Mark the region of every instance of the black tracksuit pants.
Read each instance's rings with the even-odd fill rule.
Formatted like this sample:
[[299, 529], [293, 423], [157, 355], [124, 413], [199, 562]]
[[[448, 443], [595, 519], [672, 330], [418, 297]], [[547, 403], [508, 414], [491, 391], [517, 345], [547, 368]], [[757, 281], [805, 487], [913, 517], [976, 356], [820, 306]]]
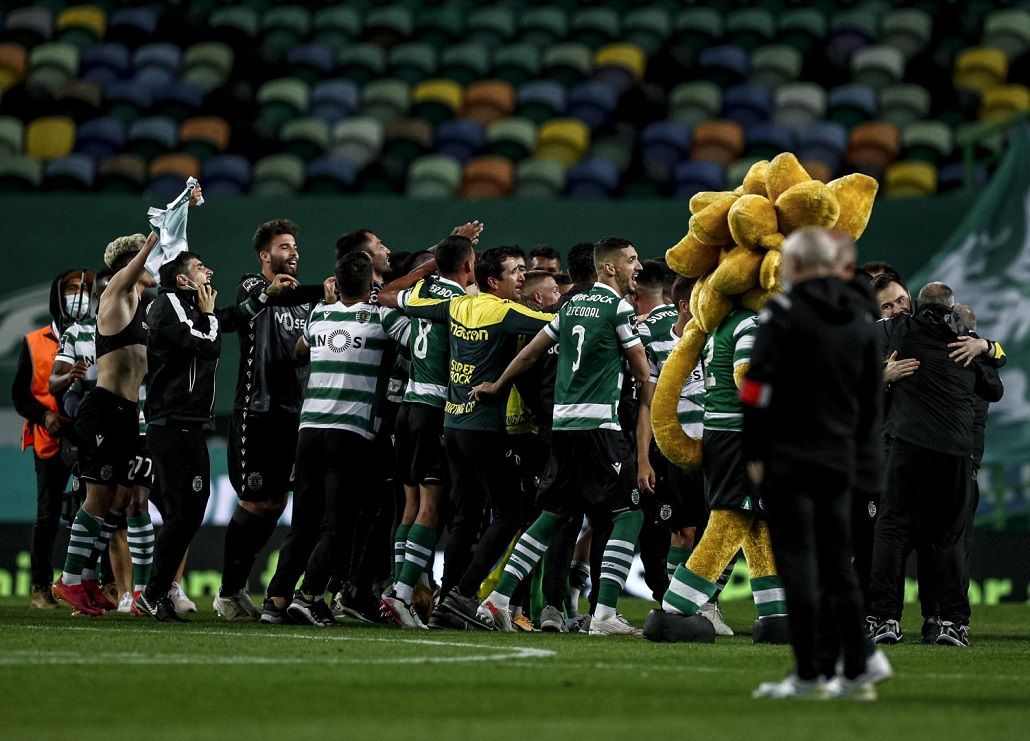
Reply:
[[870, 613], [876, 617], [901, 619], [905, 559], [914, 546], [930, 557], [936, 566], [934, 583], [940, 619], [961, 624], [968, 624], [970, 610], [966, 591], [967, 571], [964, 549], [959, 547], [968, 522], [971, 493], [970, 476], [971, 459], [967, 456], [947, 455], [896, 438], [891, 446], [887, 464], [887, 487], [876, 526], [873, 559]]
[[40, 458], [33, 453], [37, 487], [36, 518], [33, 525], [30, 550], [32, 584], [43, 588], [53, 582], [53, 551], [58, 532], [66, 485], [70, 475], [69, 467], [64, 463], [60, 454], [47, 458]]
[[852, 561], [853, 551], [851, 546], [852, 496], [846, 474], [819, 468], [787, 466], [767, 461], [763, 494], [777, 568], [783, 583], [790, 622], [791, 643], [797, 663], [797, 674], [802, 679], [813, 679], [832, 665], [843, 650], [845, 675], [852, 678], [864, 671], [868, 646], [864, 625], [864, 604]]

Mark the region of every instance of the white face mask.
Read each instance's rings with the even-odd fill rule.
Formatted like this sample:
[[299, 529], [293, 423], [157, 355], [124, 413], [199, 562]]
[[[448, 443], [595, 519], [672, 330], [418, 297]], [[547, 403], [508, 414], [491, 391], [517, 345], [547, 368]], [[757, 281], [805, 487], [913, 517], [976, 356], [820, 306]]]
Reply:
[[199, 285], [187, 277], [186, 279], [186, 285], [179, 286], [181, 289], [186, 290], [199, 291]]
[[86, 317], [89, 312], [89, 300], [87, 295], [81, 293], [77, 294], [63, 296], [63, 305], [65, 314], [73, 320], [78, 321]]

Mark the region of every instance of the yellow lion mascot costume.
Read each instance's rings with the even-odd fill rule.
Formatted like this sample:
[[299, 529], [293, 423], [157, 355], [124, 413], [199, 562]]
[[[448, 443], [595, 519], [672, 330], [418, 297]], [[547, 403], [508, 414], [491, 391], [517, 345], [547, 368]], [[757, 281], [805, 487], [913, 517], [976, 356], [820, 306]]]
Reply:
[[[779, 274], [780, 250], [787, 235], [803, 226], [834, 228], [857, 240], [867, 225], [878, 186], [875, 179], [855, 173], [824, 184], [811, 178], [792, 153], [785, 153], [752, 166], [740, 186], [731, 192], [700, 192], [690, 200], [689, 232], [665, 254], [668, 265], [677, 273], [696, 280], [690, 299], [691, 319], [663, 367], [654, 394], [652, 413], [655, 440], [668, 461], [684, 468], [702, 467], [702, 440], [687, 437], [677, 420], [677, 403], [687, 378], [698, 365], [703, 350], [706, 354], [706, 404], [712, 395], [710, 385], [719, 386], [708, 366], [723, 368], [723, 404], [737, 405], [736, 394], [749, 368], [741, 339], [750, 327], [753, 343], [754, 317], [771, 295], [783, 290]], [[747, 562], [758, 615], [753, 632], [755, 642], [785, 643], [789, 639], [785, 601], [771, 550], [768, 527], [756, 516], [749, 496], [729, 505], [711, 500], [713, 480], [705, 481], [711, 514], [705, 533], [685, 564], [679, 564], [660, 611], [652, 611], [643, 634], [653, 641], [713, 642], [715, 630], [697, 611], [717, 592], [717, 579], [740, 549]], [[713, 466], [718, 470], [715, 479], [734, 467], [733, 476], [741, 476], [742, 461], [724, 460], [718, 468], [711, 459], [706, 466], [706, 480]], [[737, 355], [733, 356], [733, 342], [712, 342], [731, 332], [736, 343]], [[711, 416], [706, 409], [706, 429]], [[721, 454], [713, 448], [713, 458]]]

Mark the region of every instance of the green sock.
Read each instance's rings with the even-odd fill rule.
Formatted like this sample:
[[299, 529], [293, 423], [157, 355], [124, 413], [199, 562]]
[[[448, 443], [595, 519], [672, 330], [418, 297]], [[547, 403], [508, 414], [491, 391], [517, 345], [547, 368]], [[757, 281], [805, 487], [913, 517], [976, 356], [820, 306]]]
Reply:
[[784, 591], [781, 580], [776, 574], [752, 579], [750, 583], [758, 617], [762, 618], [787, 615], [787, 611]]
[[692, 552], [693, 548], [670, 545], [667, 560], [667, 575], [672, 578], [678, 566], [685, 564]]
[[429, 559], [432, 555], [437, 538], [437, 532], [435, 528], [413, 523], [408, 530], [403, 557], [403, 562], [396, 581], [395, 590], [399, 598], [406, 602], [410, 603], [413, 589], [428, 565]]
[[82, 581], [97, 580], [98, 576], [102, 569], [101, 562], [103, 555], [106, 551], [111, 537], [115, 530], [115, 526], [107, 519], [103, 519], [101, 526], [101, 531], [97, 538], [95, 539], [91, 554], [82, 573]]
[[737, 558], [738, 557], [734, 556], [718, 578], [716, 582], [717, 588], [714, 598], [717, 599], [719, 595], [728, 583], [732, 576]]
[[405, 548], [409, 531], [413, 525], [401, 523], [396, 529], [394, 541], [394, 558], [393, 581], [399, 580], [400, 573], [405, 561]]
[[153, 559], [153, 552], [155, 540], [154, 531], [149, 512], [145, 512], [140, 515], [127, 518], [127, 537], [132, 566], [133, 591], [142, 591], [148, 583]]
[[517, 541], [505, 566], [495, 591], [509, 598], [521, 582], [531, 573], [546, 551], [550, 540], [561, 520], [560, 516], [544, 511]]
[[87, 568], [89, 559], [93, 552], [94, 541], [100, 536], [102, 528], [102, 519], [90, 514], [80, 507], [75, 516], [72, 525], [67, 554], [62, 576], [62, 582], [69, 587], [81, 584], [83, 571]]
[[[602, 619], [608, 612], [614, 613], [618, 598], [625, 586], [633, 560], [636, 544], [643, 521], [643, 513], [638, 510], [621, 513], [614, 518], [612, 533], [607, 542], [603, 553], [599, 580], [597, 605]], [[596, 609], [595, 617], [599, 615]]]
[[687, 568], [685, 564], [680, 564], [673, 576], [669, 588], [663, 598], [662, 608], [666, 612], [685, 615], [694, 615], [717, 591], [717, 585]]

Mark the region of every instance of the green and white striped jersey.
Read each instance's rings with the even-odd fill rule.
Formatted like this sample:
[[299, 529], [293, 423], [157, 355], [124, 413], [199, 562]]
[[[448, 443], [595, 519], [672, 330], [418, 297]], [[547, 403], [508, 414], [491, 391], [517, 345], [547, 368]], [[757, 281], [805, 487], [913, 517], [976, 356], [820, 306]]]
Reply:
[[624, 351], [642, 342], [633, 324], [634, 314], [632, 306], [607, 285], [598, 282], [587, 292], [577, 295], [563, 305], [556, 316], [545, 328], [547, 335], [561, 346], [556, 380], [553, 425], [553, 430], [584, 430], [605, 429], [620, 430], [617, 411], [623, 379]]
[[757, 328], [756, 313], [743, 309], [738, 309], [729, 314], [708, 338], [702, 356], [705, 389], [704, 406], [704, 428], [712, 430], [737, 431], [742, 430], [742, 407], [734, 377], [734, 369], [749, 362]]
[[[665, 305], [654, 309], [637, 327], [647, 353], [651, 384], [657, 384], [660, 373], [666, 361], [680, 338], [673, 330], [679, 313], [670, 305]], [[704, 417], [704, 382], [701, 359], [688, 377], [680, 394], [677, 406], [677, 418], [684, 433], [693, 438], [699, 438], [703, 435]]]
[[403, 344], [408, 341], [410, 321], [399, 311], [368, 303], [358, 303], [347, 307], [339, 301], [330, 305], [319, 303], [309, 315], [303, 336], [310, 349], [310, 370], [300, 416], [300, 428], [315, 428], [347, 430], [373, 440], [376, 430], [377, 409], [384, 397], [392, 365], [392, 353], [387, 352], [394, 342]]
[[[420, 318], [413, 321], [409, 344], [411, 370], [403, 400], [444, 408], [447, 400], [449, 345], [448, 325]], [[465, 294], [465, 290], [457, 283], [441, 276], [422, 280], [398, 296], [399, 309], [405, 310], [410, 306], [417, 306]]]
[[61, 336], [55, 362], [64, 362], [72, 365], [80, 361], [87, 365], [86, 375], [82, 378], [85, 389], [92, 390], [96, 386], [98, 374], [98, 367], [96, 363], [96, 322], [95, 318], [88, 318], [70, 325]]

